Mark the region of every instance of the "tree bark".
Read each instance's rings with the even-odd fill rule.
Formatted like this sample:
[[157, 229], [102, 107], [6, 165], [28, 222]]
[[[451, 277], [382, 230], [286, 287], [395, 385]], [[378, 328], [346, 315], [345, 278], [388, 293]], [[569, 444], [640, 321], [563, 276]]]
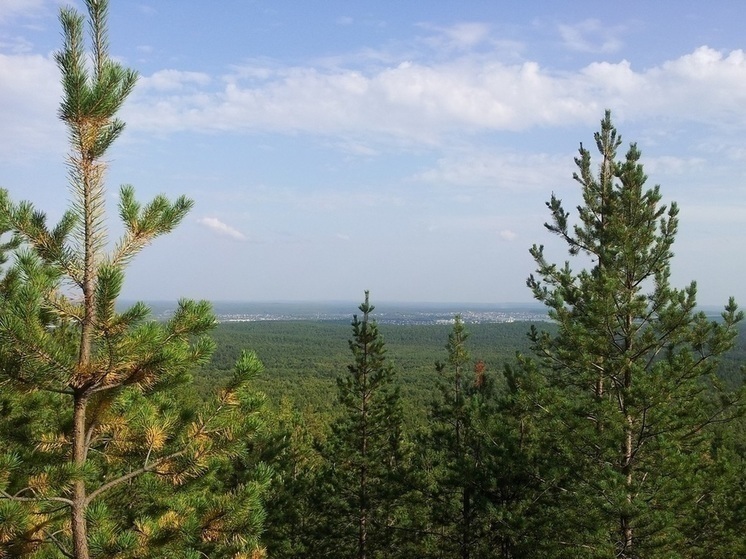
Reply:
[[[82, 472], [78, 471], [73, 486], [72, 511], [71, 518], [72, 522], [73, 552], [75, 559], [89, 559], [88, 538], [86, 518], [87, 503], [85, 481], [80, 477]], [[80, 470], [85, 464], [87, 456], [86, 435], [86, 412], [88, 400], [88, 396], [84, 394], [76, 394], [74, 398], [73, 451], [73, 463]]]

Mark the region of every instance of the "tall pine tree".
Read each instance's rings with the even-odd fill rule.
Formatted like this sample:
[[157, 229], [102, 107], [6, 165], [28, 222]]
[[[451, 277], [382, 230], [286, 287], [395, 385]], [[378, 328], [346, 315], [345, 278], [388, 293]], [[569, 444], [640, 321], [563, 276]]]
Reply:
[[647, 188], [638, 148], [633, 143], [622, 160], [616, 160], [621, 141], [607, 111], [594, 142], [601, 158], [596, 171], [592, 164], [591, 153], [581, 145], [575, 178], [582, 188], [583, 203], [578, 209], [579, 224], [572, 226], [560, 200], [553, 196], [547, 204], [553, 218], [545, 227], [566, 243], [571, 257], [587, 268], [575, 272], [568, 261], [560, 267], [547, 261], [542, 245], [531, 248], [538, 272], [527, 281], [536, 299], [544, 303], [558, 328], [556, 335], [531, 331], [544, 382], [532, 396], [539, 419], [546, 429], [547, 450], [553, 452], [553, 475], [545, 477], [546, 491], [553, 493], [555, 508], [544, 520], [555, 532], [546, 556], [638, 558], [683, 556], [688, 523], [681, 521], [703, 496], [700, 492], [702, 465], [710, 460], [709, 425], [726, 420], [734, 413], [735, 396], [722, 389], [714, 376], [719, 357], [733, 345], [737, 322], [743, 317], [731, 299], [719, 321], [711, 321], [696, 309], [696, 283], [679, 290], [670, 286], [672, 247], [678, 226], [677, 204], [662, 206], [659, 187]]
[[486, 373], [484, 363], [478, 360], [473, 366], [466, 344], [469, 335], [461, 317], [457, 315], [446, 346], [448, 357], [447, 362], [436, 362], [441, 396], [430, 408], [430, 432], [426, 445], [430, 473], [429, 488], [426, 492], [431, 514], [431, 525], [429, 529], [435, 541], [435, 556], [468, 559], [493, 556], [492, 541], [486, 536], [494, 530], [490, 525], [490, 516], [493, 511], [489, 498], [491, 477], [487, 475], [487, 449], [489, 441], [481, 422], [490, 415], [493, 395], [492, 382]]
[[[0, 553], [15, 557], [201, 557], [212, 555], [238, 557], [261, 548], [258, 538], [263, 516], [261, 495], [270, 471], [252, 462], [248, 446], [260, 422], [261, 399], [252, 394], [247, 384], [262, 368], [254, 354], [245, 353], [237, 364], [233, 378], [215, 401], [196, 411], [179, 404], [179, 388], [190, 380], [190, 370], [208, 360], [214, 344], [206, 335], [216, 322], [207, 302], [182, 301], [167, 324], [148, 320], [149, 308], [139, 303], [121, 313], [116, 307], [127, 263], [148, 243], [177, 226], [193, 204], [183, 196], [172, 203], [162, 196], [141, 207], [131, 186], [122, 187], [118, 206], [125, 234], [109, 249], [105, 216], [107, 151], [125, 127], [115, 116], [136, 83], [137, 74], [112, 60], [107, 49], [107, 0], [85, 0], [89, 18], [90, 52], [85, 49], [84, 17], [71, 9], [61, 10], [64, 45], [56, 57], [61, 72], [64, 95], [58, 114], [68, 129], [71, 150], [68, 161], [72, 205], [55, 227], [48, 227], [45, 215], [28, 203], [12, 204], [3, 193], [0, 205], [0, 222], [24, 242], [0, 289], [0, 379], [3, 423], [19, 429], [0, 429]], [[251, 470], [239, 479], [225, 471], [240, 460]]]
[[398, 537], [397, 526], [400, 500], [403, 493], [402, 416], [398, 391], [394, 385], [394, 369], [387, 359], [385, 343], [371, 314], [374, 310], [366, 290], [364, 303], [359, 306], [362, 316], [355, 315], [352, 324], [353, 337], [348, 343], [354, 359], [348, 367], [348, 374], [338, 379], [339, 399], [342, 410], [341, 416], [335, 423], [323, 451], [328, 467], [327, 490], [332, 496], [325, 511], [330, 522], [327, 543], [334, 549], [328, 553], [335, 557], [366, 559], [395, 557]]

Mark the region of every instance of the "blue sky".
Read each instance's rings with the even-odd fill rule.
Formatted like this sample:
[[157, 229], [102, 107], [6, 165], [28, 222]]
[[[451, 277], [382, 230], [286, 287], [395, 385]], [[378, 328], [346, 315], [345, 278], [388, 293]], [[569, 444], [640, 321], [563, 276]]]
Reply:
[[[527, 250], [533, 243], [545, 244], [550, 258], [561, 263], [567, 253], [542, 227], [548, 216], [544, 203], [554, 191], [572, 210], [579, 202], [579, 188], [571, 177], [578, 144], [590, 145], [605, 108], [610, 108], [623, 139], [639, 145], [651, 186], [660, 183], [665, 202], [677, 201], [681, 209], [680, 232], [674, 249], [673, 280], [678, 287], [697, 279], [701, 304], [724, 304], [730, 294], [746, 302], [746, 261], [741, 254], [746, 243], [746, 36], [743, 32], [746, 4], [739, 1], [632, 1], [620, 6], [606, 2], [452, 2], [162, 1], [112, 0], [110, 17], [111, 54], [142, 75], [122, 113], [128, 128], [110, 155], [109, 187], [113, 218], [119, 184], [132, 184], [143, 201], [159, 193], [192, 197], [197, 205], [178, 230], [148, 247], [130, 267], [123, 295], [128, 298], [173, 300], [182, 296], [215, 300], [356, 300], [369, 288], [374, 301], [529, 302], [525, 279], [535, 269]], [[16, 199], [29, 199], [55, 220], [67, 202], [65, 130], [55, 118], [60, 91], [53, 53], [60, 45], [57, 1], [49, 0], [0, 0], [0, 184]]]

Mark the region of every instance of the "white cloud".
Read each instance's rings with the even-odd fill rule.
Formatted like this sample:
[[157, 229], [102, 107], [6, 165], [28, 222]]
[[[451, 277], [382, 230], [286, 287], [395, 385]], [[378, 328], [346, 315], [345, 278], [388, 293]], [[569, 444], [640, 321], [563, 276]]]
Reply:
[[48, 0], [0, 0], [0, 22], [8, 21], [17, 17], [24, 17], [37, 15], [48, 4]]
[[190, 86], [206, 86], [210, 83], [211, 79], [209, 75], [199, 72], [189, 72], [170, 69], [165, 69], [157, 72], [150, 76], [141, 78], [138, 86], [146, 90], [155, 90], [159, 92], [173, 91], [182, 90]]
[[512, 241], [519, 237], [512, 229], [505, 228], [507, 224], [513, 221], [511, 217], [507, 216], [491, 215], [472, 215], [449, 215], [446, 217], [439, 217], [423, 221], [423, 226], [428, 232], [447, 231], [458, 231], [464, 233], [477, 234], [485, 238], [492, 238], [494, 234], [506, 241]]
[[663, 110], [667, 106], [677, 113], [688, 111], [691, 119], [700, 122], [717, 116], [727, 121], [731, 119], [742, 125], [744, 121], [744, 101], [746, 101], [746, 56], [742, 49], [734, 50], [726, 54], [703, 45], [691, 53], [672, 61], [668, 61], [647, 73], [648, 91], [654, 96], [650, 105]]
[[157, 14], [157, 11], [155, 7], [151, 5], [141, 4], [139, 6], [138, 4], [138, 9], [141, 13], [145, 15], [150, 16]]
[[455, 153], [439, 160], [436, 167], [423, 172], [415, 177], [416, 180], [438, 184], [447, 184], [463, 186], [513, 190], [524, 190], [528, 188], [539, 188], [546, 189], [548, 185], [556, 184], [559, 179], [571, 176], [574, 169], [571, 157], [555, 156], [544, 154], [492, 153], [484, 151], [466, 153]]
[[288, 190], [280, 196], [288, 198], [287, 202], [297, 208], [301, 208], [307, 212], [329, 213], [334, 212], [351, 212], [361, 208], [400, 207], [405, 203], [400, 196], [383, 192], [362, 190], [358, 191], [351, 190], [327, 190], [308, 192], [293, 190]]
[[[746, 61], [742, 50], [724, 54], [704, 46], [692, 53], [642, 72], [634, 70], [628, 61], [593, 63], [574, 72], [557, 73], [534, 62], [508, 64], [482, 56], [465, 56], [442, 63], [405, 62], [366, 69], [306, 67], [251, 66], [250, 70], [212, 80], [200, 73], [165, 71], [143, 80], [158, 91], [143, 89], [126, 112], [133, 127], [155, 130], [226, 130], [265, 131], [387, 138], [434, 145], [450, 132], [513, 131], [535, 127], [593, 123], [607, 106], [627, 118], [655, 118], [716, 123], [726, 118], [729, 124], [746, 125]], [[218, 91], [210, 87], [222, 80], [226, 85]]]
[[0, 49], [15, 54], [23, 54], [33, 52], [33, 43], [23, 37], [18, 36], [10, 37], [4, 37], [0, 36]]
[[483, 23], [475, 23], [461, 23], [445, 30], [445, 34], [458, 45], [466, 48], [470, 48], [488, 39], [490, 32], [489, 26]]
[[[522, 54], [526, 45], [520, 41], [506, 38], [500, 30], [489, 24], [482, 22], [463, 22], [448, 26], [440, 26], [422, 22], [418, 26], [433, 33], [418, 40], [418, 46], [425, 45], [431, 50], [429, 54], [441, 59], [455, 53], [487, 53], [504, 61], [524, 61]], [[423, 53], [413, 52], [419, 58], [423, 58]]]
[[648, 174], [663, 175], [678, 175], [687, 174], [700, 171], [705, 167], [706, 161], [702, 158], [697, 157], [685, 158], [665, 155], [654, 157], [645, 157], [645, 169]]
[[560, 124], [598, 115], [599, 109], [576, 97], [573, 87], [542, 72], [534, 62], [518, 66], [505, 66], [499, 63], [477, 65], [469, 61], [459, 61], [443, 65], [427, 65], [405, 62], [367, 75], [357, 70], [327, 72], [312, 68], [268, 69], [269, 77], [260, 84], [246, 84], [237, 79], [231, 80], [223, 91], [164, 96], [140, 96], [135, 106], [128, 111], [128, 119], [136, 127], [161, 130], [200, 129], [205, 130], [263, 130], [328, 134], [370, 134], [429, 144], [437, 142], [440, 135], [450, 130], [520, 130], [539, 124]]
[[466, 22], [447, 27], [443, 27], [426, 24], [419, 25], [428, 30], [433, 30], [435, 34], [426, 38], [424, 42], [432, 47], [443, 49], [456, 50], [470, 50], [477, 46], [490, 40], [490, 26], [484, 23], [478, 22]]
[[380, 155], [379, 151], [369, 146], [358, 142], [351, 141], [347, 142], [341, 142], [337, 144], [338, 149], [353, 155], [371, 158]]
[[221, 235], [227, 236], [236, 240], [243, 241], [247, 240], [247, 237], [239, 231], [216, 218], [207, 217], [197, 219], [200, 224], [216, 232]]
[[[504, 63], [499, 53], [464, 52], [457, 57], [440, 57], [438, 61], [426, 61], [422, 56], [394, 63], [367, 55], [340, 68], [323, 65], [283, 66], [275, 61], [257, 60], [226, 75], [167, 69], [142, 77], [133, 97], [125, 104], [123, 116], [130, 130], [163, 134], [178, 131], [216, 131], [302, 133], [334, 137], [338, 145], [357, 146], [370, 155], [384, 151], [387, 145], [440, 145], [451, 138], [496, 131], [520, 131], [538, 127], [587, 126], [595, 124], [603, 109], [609, 107], [624, 121], [693, 122], [739, 130], [746, 126], [746, 55], [740, 49], [725, 53], [706, 47], [640, 72], [627, 61], [593, 63], [573, 71], [558, 72], [532, 61], [515, 64]], [[57, 70], [51, 58], [20, 54], [0, 56], [0, 120], [8, 146], [17, 151], [46, 143], [59, 95]], [[486, 27], [475, 24], [452, 27], [450, 35], [465, 45], [485, 40]]]
[[587, 19], [572, 25], [563, 24], [559, 25], [559, 31], [565, 45], [568, 49], [576, 51], [594, 53], [610, 53], [618, 51], [622, 46], [622, 42], [617, 36], [624, 29], [620, 27], [608, 26], [595, 19]]
[[65, 143], [64, 127], [55, 117], [61, 93], [58, 70], [54, 62], [49, 58], [36, 55], [0, 55], [0, 126], [0, 159], [20, 160], [38, 156], [44, 157], [51, 151], [61, 151]]
[[726, 205], [688, 205], [681, 208], [680, 213], [681, 219], [689, 224], [694, 223], [704, 223], [711, 227], [714, 226], [721, 226], [727, 224], [743, 224], [746, 220], [746, 206], [736, 204]]

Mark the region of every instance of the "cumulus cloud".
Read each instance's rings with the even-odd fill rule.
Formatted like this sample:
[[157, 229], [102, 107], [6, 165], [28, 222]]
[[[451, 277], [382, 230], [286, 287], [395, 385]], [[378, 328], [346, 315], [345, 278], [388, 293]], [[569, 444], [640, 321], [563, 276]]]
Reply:
[[501, 230], [499, 234], [502, 239], [506, 241], [512, 241], [516, 239], [518, 235], [514, 232], [510, 230]]
[[207, 217], [196, 220], [202, 225], [221, 235], [230, 237], [236, 240], [243, 241], [247, 240], [247, 237], [239, 231], [216, 218]]
[[[646, 69], [637, 69], [628, 61], [598, 61], [574, 70], [559, 71], [528, 59], [517, 63], [500, 51], [482, 48], [493, 43], [494, 30], [482, 23], [465, 23], [446, 28], [429, 28], [442, 44], [437, 55], [412, 47], [410, 59], [394, 59], [390, 52], [371, 53], [349, 58], [291, 66], [268, 60], [254, 60], [223, 75], [166, 68], [141, 79], [132, 98], [125, 104], [123, 116], [131, 131], [167, 133], [182, 131], [209, 131], [301, 133], [334, 137], [337, 145], [358, 146], [367, 154], [379, 153], [388, 145], [441, 145], [456, 133], [461, 137], [483, 133], [594, 124], [605, 107], [610, 107], [625, 120], [663, 120], [746, 127], [746, 57], [741, 49], [725, 53], [706, 46]], [[46, 137], [59, 94], [57, 71], [50, 58], [19, 54], [4, 56], [0, 61], [0, 124], [14, 142], [33, 144]], [[567, 41], [575, 37], [576, 49], [592, 38], [601, 51], [614, 50], [615, 41], [599, 23], [589, 20], [563, 30]], [[11, 135], [13, 121], [24, 122], [25, 130]], [[42, 126], [36, 115], [43, 115], [49, 120]]]
[[[628, 61], [593, 63], [574, 72], [557, 73], [532, 61], [510, 65], [493, 58], [464, 56], [443, 62], [403, 62], [364, 69], [346, 68], [256, 66], [215, 80], [198, 73], [159, 73], [143, 80], [156, 91], [143, 91], [125, 115], [135, 128], [160, 130], [241, 130], [389, 138], [433, 145], [450, 132], [515, 131], [541, 126], [557, 126], [593, 123], [605, 107], [613, 107], [627, 118], [659, 117], [704, 122], [726, 119], [746, 125], [746, 114], [741, 109], [746, 102], [746, 61], [742, 50], [723, 53], [703, 46], [682, 57], [643, 71], [636, 71]], [[220, 90], [213, 87], [219, 82], [226, 84]]]
[[368, 74], [355, 70], [324, 71], [316, 68], [295, 68], [267, 69], [268, 78], [259, 84], [229, 78], [225, 90], [181, 95], [141, 97], [127, 115], [133, 126], [162, 130], [200, 129], [205, 130], [263, 130], [327, 134], [358, 133], [385, 136], [423, 143], [435, 143], [440, 135], [450, 130], [518, 130], [541, 124], [561, 124], [597, 115], [599, 110], [577, 95], [572, 84], [554, 78], [533, 62], [517, 66], [506, 66], [498, 62], [482, 65], [462, 60], [444, 65], [430, 65], [406, 62]]

